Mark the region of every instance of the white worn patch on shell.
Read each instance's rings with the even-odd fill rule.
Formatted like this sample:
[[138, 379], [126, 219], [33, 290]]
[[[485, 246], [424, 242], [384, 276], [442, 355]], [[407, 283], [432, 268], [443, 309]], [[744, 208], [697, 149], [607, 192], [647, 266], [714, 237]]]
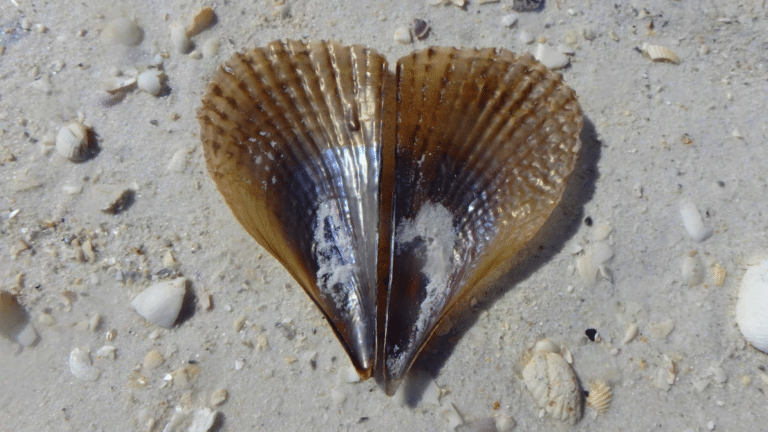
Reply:
[[558, 420], [574, 424], [580, 420], [583, 414], [583, 398], [576, 373], [560, 353], [549, 350], [535, 350], [523, 371], [524, 383], [538, 405], [542, 408], [552, 417]]

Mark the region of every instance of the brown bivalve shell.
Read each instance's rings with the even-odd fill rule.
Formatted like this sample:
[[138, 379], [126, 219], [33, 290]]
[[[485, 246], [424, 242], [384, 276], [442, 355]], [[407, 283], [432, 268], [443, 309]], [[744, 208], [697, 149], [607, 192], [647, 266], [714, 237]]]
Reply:
[[233, 55], [213, 77], [198, 114], [208, 170], [230, 209], [244, 228], [288, 270], [326, 316], [362, 379], [374, 375], [392, 395], [442, 318], [461, 299], [484, 282], [537, 232], [559, 201], [576, 158], [582, 116], [574, 92], [563, 83], [562, 78], [528, 56], [518, 56], [506, 50], [432, 47], [399, 59], [394, 74], [388, 72], [386, 58], [369, 48], [328, 42], [277, 41], [259, 49]]

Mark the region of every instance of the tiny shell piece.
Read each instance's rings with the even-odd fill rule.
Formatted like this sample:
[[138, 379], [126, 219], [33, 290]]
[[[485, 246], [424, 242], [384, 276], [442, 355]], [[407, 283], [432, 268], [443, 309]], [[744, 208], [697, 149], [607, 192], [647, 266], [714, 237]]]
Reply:
[[518, 15], [516, 14], [508, 14], [501, 17], [501, 24], [506, 27], [511, 27], [515, 25], [517, 23], [518, 19]]
[[526, 387], [541, 408], [554, 418], [574, 425], [583, 416], [583, 405], [582, 394], [576, 374], [568, 363], [559, 353], [549, 351], [550, 347], [542, 351], [537, 344], [530, 360], [526, 365], [523, 371], [523, 376]]
[[134, 309], [143, 317], [147, 320], [155, 324], [165, 328], [170, 328], [176, 320], [180, 311], [186, 290], [187, 278], [178, 278], [170, 281], [160, 282], [149, 287], [136, 296], [131, 303]]
[[608, 410], [610, 408], [612, 396], [612, 391], [609, 385], [604, 381], [597, 381], [590, 386], [589, 395], [586, 400], [588, 406], [595, 410], [598, 415], [604, 415]]
[[529, 44], [534, 41], [534, 37], [529, 31], [525, 30], [521, 30], [520, 34], [519, 35], [519, 40], [524, 44]]
[[701, 242], [712, 236], [712, 229], [705, 227], [700, 214], [694, 204], [688, 201], [681, 203], [680, 210], [680, 214], [685, 228], [690, 237], [697, 242]]
[[201, 9], [197, 12], [193, 18], [191, 23], [187, 29], [186, 33], [188, 37], [192, 37], [200, 33], [208, 28], [214, 21], [216, 17], [215, 13], [213, 9], [209, 7], [206, 7]]
[[410, 31], [405, 27], [400, 27], [395, 31], [394, 36], [394, 41], [403, 44], [408, 44], [412, 42]]
[[173, 45], [177, 52], [184, 54], [188, 53], [192, 49], [192, 44], [184, 28], [181, 24], [172, 24], [170, 29], [170, 33], [171, 41]]
[[58, 153], [73, 162], [81, 162], [86, 160], [92, 156], [90, 144], [90, 132], [88, 128], [81, 123], [77, 122], [72, 122], [59, 130], [56, 139], [56, 149]]
[[727, 272], [727, 270], [718, 263], [715, 263], [712, 270], [713, 274], [713, 280], [716, 286], [723, 286], [724, 282]]
[[671, 50], [663, 46], [657, 45], [652, 45], [647, 43], [643, 43], [641, 47], [641, 51], [649, 58], [654, 61], [667, 62], [675, 64], [679, 64], [680, 60], [678, 56]]
[[158, 71], [154, 70], [148, 70], [139, 74], [137, 78], [137, 85], [139, 89], [144, 91], [154, 96], [158, 96], [162, 89], [162, 84], [161, 79], [162, 73]]
[[219, 52], [220, 42], [218, 37], [212, 37], [203, 42], [201, 49], [203, 56], [207, 58], [211, 58], [216, 56]]
[[70, 352], [69, 364], [71, 373], [77, 378], [86, 381], [96, 381], [100, 375], [100, 369], [92, 365], [89, 351], [76, 348]]
[[768, 354], [768, 259], [747, 269], [741, 283], [736, 309], [736, 321], [744, 338], [757, 349]]
[[228, 394], [227, 390], [222, 388], [217, 390], [213, 392], [210, 398], [210, 401], [211, 405], [216, 406], [223, 404], [227, 399], [228, 398]]
[[638, 335], [639, 329], [638, 325], [635, 323], [630, 323], [627, 327], [622, 343], [623, 344], [625, 345], [634, 340], [637, 335]]
[[142, 363], [143, 368], [147, 370], [152, 370], [158, 367], [163, 364], [164, 360], [163, 355], [159, 351], [155, 350], [150, 350], [145, 356]]
[[549, 68], [554, 70], [562, 68], [568, 65], [570, 61], [569, 57], [546, 44], [542, 43], [538, 43], [536, 48], [533, 54], [535, 58]]
[[429, 24], [424, 20], [416, 18], [413, 22], [412, 28], [414, 37], [419, 40], [425, 39], [428, 35], [430, 28]]

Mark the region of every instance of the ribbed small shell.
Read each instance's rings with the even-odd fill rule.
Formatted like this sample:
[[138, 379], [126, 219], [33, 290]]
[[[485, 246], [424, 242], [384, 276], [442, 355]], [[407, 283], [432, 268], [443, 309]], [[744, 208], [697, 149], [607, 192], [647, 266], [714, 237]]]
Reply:
[[589, 395], [586, 399], [587, 405], [596, 411], [597, 415], [603, 415], [607, 412], [611, 405], [612, 395], [612, 391], [609, 385], [604, 381], [597, 381], [591, 385], [589, 391]]
[[152, 370], [158, 367], [163, 364], [165, 360], [164, 360], [163, 356], [159, 351], [155, 350], [150, 350], [145, 356], [143, 360], [142, 365], [146, 370]]
[[680, 60], [678, 56], [670, 49], [666, 47], [658, 45], [652, 45], [647, 43], [643, 43], [641, 49], [645, 55], [647, 55], [651, 60], [656, 61], [667, 62], [675, 64], [679, 64]]
[[58, 153], [73, 162], [81, 162], [91, 157], [92, 153], [90, 146], [90, 133], [88, 128], [81, 123], [77, 122], [73, 122], [60, 129], [56, 137], [55, 146]]

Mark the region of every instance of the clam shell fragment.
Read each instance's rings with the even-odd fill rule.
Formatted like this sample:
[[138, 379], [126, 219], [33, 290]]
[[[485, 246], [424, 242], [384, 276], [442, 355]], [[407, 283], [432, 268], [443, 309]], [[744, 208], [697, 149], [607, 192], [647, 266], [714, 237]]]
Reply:
[[537, 232], [559, 201], [575, 161], [582, 118], [574, 92], [563, 83], [562, 78], [528, 56], [492, 49], [427, 48], [398, 60], [394, 74], [388, 71], [386, 58], [369, 48], [328, 42], [276, 41], [264, 47], [236, 54], [222, 66], [211, 81], [198, 114], [208, 170], [228, 206], [247, 232], [284, 265], [326, 316], [362, 379], [375, 375], [391, 396], [447, 311], [483, 283]]

